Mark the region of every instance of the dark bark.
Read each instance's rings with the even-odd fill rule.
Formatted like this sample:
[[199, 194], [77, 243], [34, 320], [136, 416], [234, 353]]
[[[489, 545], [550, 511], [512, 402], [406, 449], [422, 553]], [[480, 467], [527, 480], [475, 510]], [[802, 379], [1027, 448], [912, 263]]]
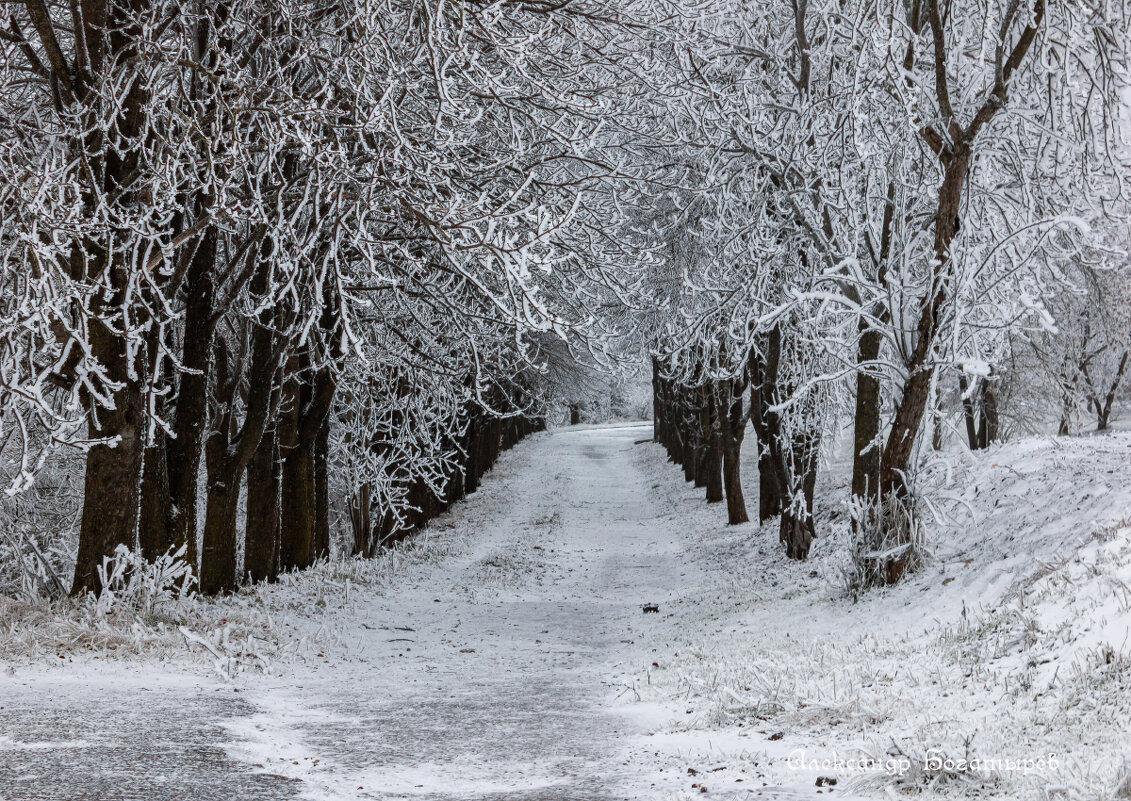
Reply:
[[[976, 379], [976, 388], [972, 394], [969, 381], [964, 374], [960, 374], [959, 383], [969, 447], [973, 450], [985, 449], [997, 439], [999, 424], [995, 396], [989, 381], [985, 378], [980, 377]], [[975, 403], [975, 392], [978, 397]]]
[[358, 555], [367, 556], [371, 555], [371, 546], [373, 535], [372, 527], [371, 484], [363, 483], [355, 492], [350, 500], [350, 513], [352, 538], [351, 555]]
[[[264, 325], [252, 324], [244, 419], [238, 433], [232, 434], [236, 426], [234, 412], [240, 377], [230, 362], [225, 343], [218, 341], [214, 348], [215, 391], [217, 410], [214, 425], [205, 446], [207, 476], [207, 495], [200, 575], [201, 593], [211, 594], [233, 590], [237, 586], [236, 559], [237, 529], [232, 505], [238, 502], [240, 483], [272, 417], [275, 379], [278, 366], [277, 339], [273, 331]], [[268, 264], [264, 259], [257, 270], [257, 288], [265, 283]]]
[[[785, 488], [780, 481], [780, 470], [776, 462], [776, 432], [771, 431], [772, 422], [769, 407], [775, 390], [777, 363], [780, 353], [780, 339], [767, 337], [764, 352], [751, 354], [751, 417], [759, 449], [759, 521], [763, 523], [781, 514]], [[772, 373], [774, 380], [769, 380]]]
[[178, 376], [175, 417], [173, 423], [174, 437], [168, 444], [168, 481], [170, 501], [167, 528], [172, 545], [187, 543], [194, 565], [197, 538], [198, 472], [203, 452], [210, 378], [211, 352], [215, 335], [214, 290], [214, 272], [216, 268], [217, 240], [215, 231], [209, 231], [195, 252], [185, 285], [186, 299], [182, 354], [182, 363], [186, 369]]
[[690, 391], [694, 404], [694, 445], [693, 482], [696, 488], [706, 488], [710, 479], [710, 471], [714, 464], [711, 445], [712, 435], [712, 424], [708, 399], [708, 392], [706, 386], [700, 386]]
[[314, 545], [314, 555], [315, 559], [328, 557], [330, 553], [329, 490], [328, 459], [329, 419], [325, 419], [318, 434], [314, 453], [316, 509]]
[[[132, 254], [126, 248], [107, 248], [104, 241], [87, 240], [75, 245], [71, 260], [72, 275], [96, 285], [105, 281], [106, 289], [92, 297], [89, 351], [118, 389], [103, 388], [113, 405], [105, 409], [89, 391], [81, 394], [91, 438], [105, 441], [88, 449], [84, 481], [84, 499], [72, 594], [101, 590], [96, 569], [120, 544], [135, 548], [140, 505], [145, 425], [145, 398], [131, 349], [124, 336], [103, 320], [115, 320], [126, 300]], [[112, 134], [91, 119], [81, 147], [92, 176], [101, 175], [100, 186], [81, 185], [83, 205], [92, 211], [110, 195], [126, 205], [140, 201], [128, 185], [139, 163], [147, 103], [146, 88], [136, 72], [137, 43], [144, 33], [128, 20], [125, 9], [101, 0], [83, 0], [81, 24], [87, 47], [75, 55], [76, 65], [85, 69], [71, 69], [62, 52], [43, 3], [26, 5], [45, 51], [62, 101], [92, 118], [99, 113], [95, 107], [82, 107], [90, 99], [84, 75], [99, 75], [109, 67], [119, 79], [120, 108], [113, 122]], [[113, 231], [111, 237], [129, 241], [129, 231]]]
[[[141, 502], [138, 538], [142, 556], [150, 562], [168, 552], [173, 543], [168, 527], [170, 490], [168, 484], [167, 437], [162, 429], [157, 428], [144, 451], [144, 461], [141, 491]], [[195, 567], [195, 543], [193, 543], [191, 556], [187, 551], [184, 560]]]
[[706, 427], [704, 431], [705, 449], [704, 467], [705, 473], [706, 499], [708, 503], [722, 502], [725, 498], [723, 475], [723, 441], [721, 427], [719, 421], [719, 403], [717, 393], [713, 386], [708, 385], [702, 390], [706, 408]]
[[[1089, 401], [1096, 414], [1097, 420], [1097, 431], [1106, 431], [1109, 425], [1111, 413], [1114, 401], [1125, 374], [1131, 351], [1123, 351], [1115, 375], [1102, 399], [1097, 392], [1093, 391], [1089, 397]], [[1086, 362], [1082, 369], [1091, 387], [1092, 383]]]
[[930, 27], [935, 67], [934, 88], [939, 110], [939, 121], [925, 126], [920, 132], [924, 142], [936, 153], [943, 170], [934, 217], [934, 264], [930, 283], [920, 307], [914, 346], [906, 365], [909, 377], [902, 393], [882, 456], [881, 493], [901, 501], [909, 494], [905, 479], [926, 407], [934, 368], [931, 360], [945, 304], [949, 300], [952, 275], [951, 248], [957, 235], [963, 210], [963, 194], [979, 133], [1006, 105], [1011, 77], [1024, 61], [1044, 20], [1046, 9], [1045, 0], [1035, 0], [1029, 21], [1008, 50], [998, 50], [992, 84], [967, 126], [961, 125], [950, 103], [949, 77], [947, 73], [948, 49], [945, 33], [945, 13], [939, 0], [925, 0], [926, 17]]
[[283, 499], [280, 532], [284, 570], [309, 567], [315, 558], [318, 533], [319, 484], [316, 473], [316, 452], [321, 431], [326, 422], [336, 389], [336, 380], [330, 367], [325, 367], [318, 370], [312, 378], [300, 378], [298, 397], [301, 403], [293, 431], [293, 439], [285, 444], [286, 451], [283, 460]]
[[878, 506], [881, 468], [881, 410], [880, 381], [864, 366], [873, 364], [878, 357], [881, 343], [881, 333], [862, 321], [858, 348], [854, 424], [854, 451], [851, 490], [853, 498], [852, 528], [857, 531], [867, 524]]
[[962, 194], [971, 156], [969, 144], [963, 140], [954, 144], [952, 152], [945, 162], [943, 183], [940, 188], [935, 220], [935, 265], [930, 289], [920, 310], [914, 349], [907, 364], [909, 374], [882, 454], [881, 493], [902, 498], [907, 496], [906, 475], [926, 408], [934, 368], [930, 360], [941, 322], [941, 314], [949, 295], [949, 283], [953, 270], [950, 258], [950, 248], [956, 235], [961, 211]]
[[279, 523], [281, 511], [282, 475], [276, 430], [272, 427], [264, 433], [249, 462], [247, 470], [247, 499], [246, 508], [244, 574], [250, 582], [273, 581], [277, 578], [279, 562]]
[[[89, 431], [92, 438], [116, 439], [116, 444], [98, 444], [91, 447], [87, 454], [84, 484], [84, 499], [72, 594], [101, 590], [97, 571], [104, 557], [112, 556], [118, 544], [133, 548], [137, 530], [143, 453], [144, 399], [136, 382], [125, 376], [125, 354], [120, 351], [112, 358], [105, 354], [100, 360], [115, 368], [110, 375], [120, 374], [126, 386], [113, 393], [115, 408], [111, 410], [98, 409], [93, 401], [88, 402]], [[107, 354], [117, 345], [124, 345], [117, 336], [107, 332], [90, 338], [99, 342], [93, 352]]]
[[301, 441], [291, 447], [283, 462], [281, 532], [283, 570], [308, 568], [312, 563], [314, 555], [313, 543], [316, 521], [316, 507], [314, 443]]
[[725, 412], [720, 418], [724, 421], [723, 462], [723, 478], [728, 514], [728, 524], [734, 525], [749, 522], [741, 480], [741, 448], [744, 437], [745, 419], [743, 412], [743, 399], [745, 381], [736, 380], [723, 382], [723, 391], [728, 400]]
[[218, 343], [214, 357], [216, 382], [217, 410], [213, 425], [205, 444], [205, 462], [207, 477], [207, 498], [201, 558], [200, 589], [203, 594], [212, 594], [233, 589], [236, 585], [236, 515], [239, 493], [239, 476], [230, 471], [226, 456], [231, 443], [233, 422], [233, 409], [238, 381], [223, 343]]

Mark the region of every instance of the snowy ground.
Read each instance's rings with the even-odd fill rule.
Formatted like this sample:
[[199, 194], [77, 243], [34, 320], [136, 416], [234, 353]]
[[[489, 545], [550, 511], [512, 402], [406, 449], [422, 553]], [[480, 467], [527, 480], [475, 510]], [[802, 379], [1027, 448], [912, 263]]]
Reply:
[[[896, 587], [870, 591], [856, 604], [849, 600], [842, 574], [848, 561], [846, 468], [834, 465], [820, 490], [820, 538], [806, 564], [786, 561], [770, 529], [723, 526], [724, 511], [705, 508], [699, 491], [687, 486], [658, 501], [674, 528], [693, 533], [688, 565], [709, 580], [683, 593], [666, 636], [653, 639], [651, 666], [625, 672], [660, 715], [651, 751], [667, 757], [673, 774], [692, 768], [712, 792], [743, 770], [770, 784], [805, 785], [814, 793], [821, 777], [837, 778], [836, 789], [869, 797], [911, 793], [957, 797], [1109, 799], [1131, 797], [1131, 530], [1126, 522], [1131, 505], [1131, 436], [1024, 440], [975, 454], [941, 456], [920, 478], [937, 516], [930, 529], [935, 555], [924, 570]], [[662, 452], [654, 448], [637, 456], [640, 469], [662, 474]]]
[[[1009, 798], [1112, 798], [1131, 748], [1131, 661], [1127, 652], [1131, 602], [1131, 548], [1120, 522], [1131, 507], [1131, 481], [1125, 481], [1131, 435], [1075, 440], [1031, 440], [942, 462], [928, 474], [939, 509], [937, 557], [920, 576], [852, 603], [842, 589], [844, 488], [834, 481], [822, 489], [822, 538], [808, 564], [785, 561], [769, 530], [723, 526], [724, 510], [706, 505], [650, 440], [646, 425], [571, 429], [536, 436], [503, 456], [480, 491], [443, 518], [408, 552], [367, 563], [327, 566], [279, 585], [193, 608], [192, 646], [173, 625], [152, 645], [115, 649], [76, 635], [44, 650], [45, 639], [13, 623], [0, 646], [10, 667], [0, 677], [0, 799], [508, 799], [610, 799], [881, 797], [903, 791]], [[940, 755], [986, 759], [1046, 758], [1042, 769], [931, 770]]]

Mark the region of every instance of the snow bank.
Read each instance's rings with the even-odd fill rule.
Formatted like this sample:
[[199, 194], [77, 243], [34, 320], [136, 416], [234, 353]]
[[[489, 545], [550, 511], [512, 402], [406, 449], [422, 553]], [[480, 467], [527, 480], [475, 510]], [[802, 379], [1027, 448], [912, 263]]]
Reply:
[[[641, 703], [624, 702], [626, 713], [647, 718], [652, 734], [638, 745], [637, 758], [661, 759], [666, 789], [676, 798], [720, 790], [742, 794], [777, 786], [800, 792], [871, 797], [908, 793], [944, 797], [1105, 799], [1128, 796], [1131, 706], [1131, 529], [1125, 520], [1131, 507], [1131, 435], [1121, 434], [1098, 438], [1023, 440], [978, 453], [940, 456], [922, 475], [935, 516], [932, 531], [934, 557], [924, 570], [899, 585], [870, 592], [853, 604], [840, 578], [848, 557], [846, 470], [833, 469], [820, 491], [819, 538], [808, 563], [788, 562], [776, 541], [775, 525], [726, 527], [724, 510], [704, 505], [699, 491], [684, 485], [656, 446], [638, 456], [661, 480], [652, 492], [668, 524], [688, 533], [688, 551], [709, 581], [687, 588], [667, 619], [640, 646], [637, 665], [619, 680], [637, 686]], [[745, 463], [747, 488], [756, 487], [756, 464]]]

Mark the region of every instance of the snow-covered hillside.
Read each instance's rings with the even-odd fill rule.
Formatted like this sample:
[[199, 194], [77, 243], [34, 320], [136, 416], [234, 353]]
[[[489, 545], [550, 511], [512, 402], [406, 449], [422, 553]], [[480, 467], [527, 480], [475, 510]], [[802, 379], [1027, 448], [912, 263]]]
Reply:
[[[703, 586], [681, 588], [680, 598], [650, 633], [639, 661], [624, 671], [644, 699], [637, 712], [650, 721], [653, 733], [641, 748], [668, 757], [665, 786], [673, 790], [733, 790], [751, 784], [821, 786], [820, 777], [836, 778], [835, 793], [927, 792], [960, 797], [1107, 799], [1128, 794], [1131, 709], [1131, 480], [1131, 434], [1102, 437], [1026, 439], [973, 454], [941, 456], [922, 478], [937, 514], [929, 536], [935, 554], [924, 570], [896, 586], [870, 591], [853, 604], [842, 578], [848, 559], [845, 471], [835, 471], [818, 493], [820, 534], [808, 563], [791, 562], [781, 552], [774, 525], [727, 527], [722, 509], [703, 505], [700, 491], [687, 486], [657, 446], [642, 447], [637, 459], [642, 468], [662, 477], [651, 492], [668, 525], [687, 533], [687, 557], [709, 581]], [[754, 463], [747, 461], [747, 486], [755, 484]]]

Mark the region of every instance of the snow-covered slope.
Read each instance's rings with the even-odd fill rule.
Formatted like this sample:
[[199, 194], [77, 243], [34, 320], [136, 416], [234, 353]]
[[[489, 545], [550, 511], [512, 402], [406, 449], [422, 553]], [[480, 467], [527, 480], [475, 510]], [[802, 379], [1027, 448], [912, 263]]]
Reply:
[[[901, 585], [868, 592], [853, 604], [840, 577], [848, 559], [845, 471], [833, 468], [820, 493], [820, 531], [809, 563], [786, 561], [772, 525], [727, 527], [722, 507], [708, 507], [654, 445], [638, 454], [643, 467], [661, 477], [652, 492], [669, 525], [687, 533], [689, 558], [711, 579], [704, 587], [689, 587], [668, 618], [653, 630], [630, 673], [644, 701], [625, 710], [651, 721], [653, 734], [639, 745], [643, 752], [667, 757], [671, 791], [738, 790], [737, 778], [843, 796], [846, 789], [867, 796], [906, 792], [972, 797], [1107, 799], [1129, 791], [1126, 761], [1131, 754], [1131, 534], [1125, 519], [1131, 510], [1131, 436], [1022, 440], [975, 454], [939, 456], [921, 478], [936, 513], [930, 529], [935, 558]], [[756, 487], [755, 464], [747, 462], [746, 486]], [[820, 777], [838, 779], [832, 791]]]

